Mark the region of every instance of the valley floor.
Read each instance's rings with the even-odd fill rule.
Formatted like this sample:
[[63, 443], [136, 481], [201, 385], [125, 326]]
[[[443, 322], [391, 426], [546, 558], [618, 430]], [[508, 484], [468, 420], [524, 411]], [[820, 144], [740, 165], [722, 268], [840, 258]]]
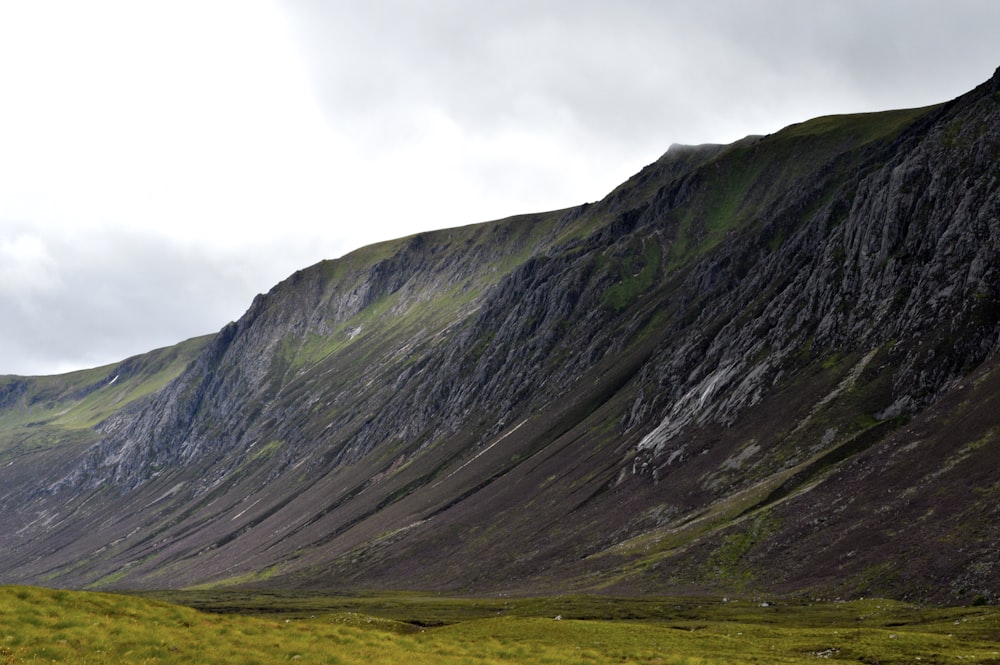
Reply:
[[926, 608], [886, 600], [789, 602], [734, 599], [563, 597], [463, 599], [418, 594], [384, 593], [363, 596], [307, 595], [255, 592], [172, 592], [146, 597], [21, 587], [0, 587], [0, 663], [275, 663], [374, 664], [609, 663], [814, 663], [823, 658], [843, 663], [1000, 663], [1000, 607]]

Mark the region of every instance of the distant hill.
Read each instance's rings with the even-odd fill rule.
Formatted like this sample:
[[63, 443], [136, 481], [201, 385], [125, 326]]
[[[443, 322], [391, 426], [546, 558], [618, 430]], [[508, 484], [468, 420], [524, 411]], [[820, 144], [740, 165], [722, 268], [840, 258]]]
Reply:
[[243, 584], [298, 589], [422, 589], [454, 592], [799, 593], [846, 597], [873, 595], [944, 602], [997, 601], [1000, 589], [1000, 69], [991, 80], [951, 102], [920, 109], [819, 118], [727, 145], [676, 146], [596, 204], [411, 236], [378, 244], [297, 272], [254, 301], [244, 316], [218, 333], [102, 368], [60, 377], [0, 377], [0, 583], [127, 589]]

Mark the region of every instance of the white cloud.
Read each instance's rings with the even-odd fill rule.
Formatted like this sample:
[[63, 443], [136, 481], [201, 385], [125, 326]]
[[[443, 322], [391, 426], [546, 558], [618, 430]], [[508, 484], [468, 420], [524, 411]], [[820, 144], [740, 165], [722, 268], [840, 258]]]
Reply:
[[806, 3], [795, 0], [692, 2], [552, 0], [508, 0], [504, 2], [385, 0], [173, 0], [169, 2], [35, 0], [0, 3], [0, 328], [0, 372], [38, 372], [105, 362], [217, 328], [240, 314], [254, 296], [296, 269], [376, 240], [598, 199], [674, 143], [726, 142], [822, 114], [928, 104], [955, 96], [988, 77], [999, 62], [993, 31], [1000, 20], [1000, 5], [973, 0]]
[[20, 233], [10, 238], [0, 237], [0, 291], [16, 298], [22, 303], [30, 303], [30, 299], [37, 293], [51, 291], [61, 286], [62, 282], [57, 263], [51, 256], [42, 240], [35, 236], [24, 233]]
[[330, 132], [305, 79], [278, 12], [265, 2], [41, 2], [6, 4], [0, 12], [0, 83], [6, 102], [0, 110], [0, 215], [10, 218], [70, 226], [139, 227], [194, 243], [227, 246], [272, 239], [289, 225], [310, 226], [330, 217], [331, 207], [323, 192], [339, 175], [337, 136]]

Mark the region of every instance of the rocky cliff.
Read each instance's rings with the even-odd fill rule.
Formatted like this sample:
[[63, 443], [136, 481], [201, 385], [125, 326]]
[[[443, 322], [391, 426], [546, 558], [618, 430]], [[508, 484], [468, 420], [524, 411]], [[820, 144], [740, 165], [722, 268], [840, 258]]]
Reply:
[[429, 233], [372, 246], [299, 272], [258, 298], [239, 321], [156, 364], [152, 355], [127, 362], [144, 369], [126, 389], [102, 375], [0, 380], [0, 517], [2, 581], [131, 588], [211, 584], [419, 588], [465, 591], [607, 590], [650, 593], [721, 590], [885, 595], [951, 601], [998, 598], [1000, 451], [993, 400], [1000, 324], [1000, 75], [952, 102], [922, 109], [819, 118], [725, 146], [676, 146], [601, 201], [576, 208]]

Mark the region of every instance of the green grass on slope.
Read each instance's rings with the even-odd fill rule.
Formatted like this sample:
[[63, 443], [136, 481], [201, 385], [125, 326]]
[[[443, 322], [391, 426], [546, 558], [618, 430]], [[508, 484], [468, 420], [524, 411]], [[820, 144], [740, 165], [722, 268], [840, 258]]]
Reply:
[[[811, 187], [815, 178], [836, 182], [840, 179], [827, 170], [837, 163], [842, 176], [846, 176], [862, 157], [866, 146], [880, 140], [891, 141], [921, 116], [937, 107], [930, 107], [859, 114], [824, 116], [789, 126], [772, 135], [761, 137], [748, 137], [727, 146], [710, 162], [701, 168], [702, 183], [687, 205], [676, 213], [677, 231], [666, 260], [665, 273], [678, 268], [712, 250], [731, 232], [750, 223], [787, 195], [790, 189]], [[780, 237], [773, 240], [775, 247], [782, 241]], [[841, 156], [852, 156], [845, 161]]]
[[[211, 340], [212, 336], [204, 336], [182, 342], [174, 346], [156, 350], [122, 363], [52, 376], [26, 377], [0, 377], [0, 391], [20, 386], [19, 394], [0, 409], [0, 460], [36, 449], [85, 439], [90, 435], [87, 431], [116, 411], [136, 400], [158, 390], [175, 378]], [[134, 369], [130, 372], [118, 371], [132, 362]]]
[[[362, 287], [371, 279], [372, 271], [386, 261], [409, 259], [414, 262], [402, 285], [391, 293], [384, 293], [347, 319], [330, 319], [333, 329], [288, 340], [283, 352], [285, 365], [279, 373], [299, 370], [316, 364], [353, 346], [376, 347], [379, 340], [388, 340], [394, 345], [407, 346], [408, 341], [425, 336], [428, 330], [441, 328], [464, 318], [477, 297], [544, 248], [553, 244], [557, 223], [568, 211], [559, 210], [518, 216], [500, 220], [421, 233], [365, 247], [338, 259], [320, 263], [330, 298], [334, 291], [348, 292]], [[456, 270], [457, 265], [466, 265], [467, 271]]]
[[[454, 622], [433, 629], [350, 610], [368, 607], [364, 599], [339, 598], [337, 610], [307, 614], [294, 612], [252, 616], [203, 612], [186, 607], [131, 596], [50, 590], [25, 587], [0, 587], [0, 663], [210, 663], [441, 664], [549, 663], [554, 664], [643, 663], [813, 663], [824, 657], [843, 663], [1000, 663], [1000, 614], [995, 607], [926, 609], [885, 601], [761, 606], [757, 603], [658, 599], [607, 599], [580, 597], [529, 599], [447, 599]], [[408, 594], [382, 594], [367, 600], [387, 605], [408, 616], [421, 613], [424, 606], [440, 609], [446, 599]], [[574, 614], [590, 614], [603, 605], [612, 617], [631, 611], [643, 619], [579, 619]], [[317, 598], [305, 598], [301, 604], [315, 606]], [[284, 608], [295, 604], [290, 597], [283, 598]]]

